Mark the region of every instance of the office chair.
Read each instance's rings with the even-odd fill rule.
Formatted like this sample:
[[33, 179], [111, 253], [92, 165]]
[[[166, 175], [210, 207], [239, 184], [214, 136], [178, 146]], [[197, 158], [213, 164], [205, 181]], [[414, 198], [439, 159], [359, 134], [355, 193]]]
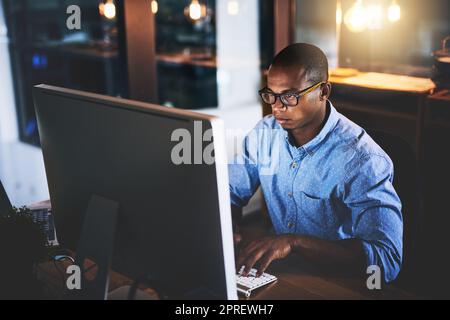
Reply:
[[388, 133], [374, 130], [366, 130], [372, 138], [390, 157], [394, 164], [394, 178], [393, 185], [402, 202], [402, 211], [404, 232], [403, 233], [403, 259], [402, 268], [398, 277], [394, 284], [400, 287], [410, 290], [416, 290], [418, 266], [419, 261], [418, 252], [419, 246], [418, 242], [422, 203], [420, 196], [420, 188], [417, 162], [415, 153], [411, 146], [404, 140]]
[[0, 180], [0, 217], [1, 215], [5, 215], [12, 210], [12, 206], [4, 188]]

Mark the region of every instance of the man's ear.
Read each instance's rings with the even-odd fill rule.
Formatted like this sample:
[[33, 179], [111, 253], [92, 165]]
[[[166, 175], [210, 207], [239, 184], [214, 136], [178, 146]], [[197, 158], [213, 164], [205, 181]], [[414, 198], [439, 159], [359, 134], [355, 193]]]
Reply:
[[320, 98], [321, 101], [326, 100], [328, 99], [331, 94], [331, 91], [332, 87], [330, 82], [327, 82], [321, 85]]

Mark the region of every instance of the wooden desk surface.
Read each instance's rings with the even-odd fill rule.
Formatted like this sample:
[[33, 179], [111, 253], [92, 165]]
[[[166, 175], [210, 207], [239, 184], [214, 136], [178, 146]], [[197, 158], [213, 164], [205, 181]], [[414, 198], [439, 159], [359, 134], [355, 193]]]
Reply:
[[431, 79], [398, 75], [372, 72], [363, 72], [355, 71], [355, 73], [348, 76], [337, 76], [338, 72], [333, 73], [333, 70], [330, 70], [330, 82], [336, 84], [350, 85], [364, 88], [391, 91], [407, 92], [421, 94], [430, 94], [436, 87]]
[[[44, 284], [46, 299], [55, 300], [60, 300], [64, 298], [65, 290], [65, 282], [68, 275], [63, 274], [64, 270], [71, 264], [68, 262], [58, 262], [54, 263], [51, 261], [38, 264], [37, 271], [37, 277], [39, 281]], [[110, 293], [124, 286], [130, 286], [133, 284], [133, 280], [114, 271], [111, 271], [109, 281], [109, 293]], [[150, 288], [140, 286], [139, 288], [145, 292], [151, 299], [158, 299], [158, 296], [156, 292]], [[95, 270], [87, 272], [86, 277], [87, 279], [92, 278], [95, 274]]]
[[[365, 279], [328, 274], [310, 265], [301, 259], [298, 255], [292, 254], [286, 259], [273, 262], [267, 272], [277, 276], [278, 281], [253, 292], [250, 300], [287, 300], [316, 299], [350, 299], [355, 300], [390, 299], [417, 299], [414, 295], [389, 285], [384, 286], [381, 290], [367, 290]], [[64, 291], [63, 287], [65, 283], [62, 278], [61, 270], [65, 270], [67, 263], [58, 262], [56, 267], [52, 261], [41, 263], [37, 269], [37, 277], [45, 284], [50, 299], [62, 299]], [[259, 219], [255, 222], [248, 222], [242, 229], [243, 241], [250, 241], [265, 234], [266, 228], [263, 220]], [[133, 284], [132, 280], [116, 272], [110, 272], [109, 293], [121, 287]], [[157, 293], [150, 288], [140, 287], [150, 298], [157, 299]], [[44, 202], [33, 205], [35, 207], [49, 206], [49, 202]], [[61, 268], [58, 272], [57, 266]]]
[[[334, 300], [366, 300], [381, 299], [385, 300], [410, 299], [415, 299], [415, 296], [392, 286], [386, 286], [380, 290], [375, 290], [371, 291], [366, 288], [364, 280], [322, 274], [303, 264], [300, 259], [293, 257], [282, 261], [274, 262], [268, 271], [278, 277], [278, 281], [266, 287], [256, 290], [249, 299], [252, 300], [300, 300], [304, 299], [313, 300], [329, 299]], [[63, 287], [64, 283], [61, 276], [55, 266], [52, 262], [46, 262], [39, 265], [38, 270], [38, 278], [45, 284], [47, 294], [49, 299], [62, 299], [64, 291]], [[109, 293], [124, 286], [132, 285], [132, 280], [114, 271], [110, 273]], [[158, 296], [155, 291], [149, 288], [140, 287], [150, 297], [157, 300]], [[63, 263], [58, 263], [61, 270], [69, 264]]]
[[276, 262], [269, 268], [268, 272], [277, 276], [278, 281], [270, 285], [255, 292], [251, 298], [253, 300], [300, 300], [304, 299], [315, 300], [321, 299], [332, 300], [373, 300], [381, 299], [385, 300], [410, 299], [416, 299], [413, 295], [391, 286], [386, 286], [380, 290], [367, 290], [365, 279], [359, 279], [340, 276], [327, 275], [323, 273], [315, 271], [310, 267], [303, 265], [302, 261], [291, 257], [284, 261]]
[[[390, 285], [382, 286], [382, 290], [368, 290], [366, 284], [366, 279], [356, 278], [340, 275], [328, 273], [309, 264], [296, 254], [292, 254], [285, 259], [273, 262], [269, 267], [267, 272], [278, 277], [278, 281], [266, 287], [261, 288], [253, 293], [250, 300], [294, 300], [311, 299], [315, 300], [319, 299], [344, 300], [373, 300], [379, 299], [383, 300], [416, 299], [414, 295]], [[264, 228], [259, 224], [254, 226], [248, 225], [243, 228], [243, 235], [244, 241], [249, 241], [264, 234]]]
[[217, 67], [217, 65], [215, 57], [197, 56], [194, 54], [187, 55], [181, 54], [157, 54], [157, 60], [163, 62], [171, 63], [176, 64], [183, 64], [195, 66], [213, 68]]
[[[382, 288], [382, 290], [368, 290], [364, 279], [360, 279], [334, 275], [328, 275], [309, 266], [297, 256], [293, 255], [284, 260], [274, 262], [269, 268], [268, 272], [277, 276], [278, 281], [270, 285], [255, 291], [250, 298], [250, 300], [300, 300], [304, 299], [313, 300], [323, 299], [340, 300], [366, 300], [381, 299], [385, 300], [410, 299], [417, 298], [413, 295], [389, 285]], [[64, 292], [64, 283], [61, 272], [70, 264], [63, 262], [58, 262], [56, 266], [53, 262], [46, 262], [39, 265], [37, 270], [37, 274], [40, 281], [45, 284], [48, 299], [62, 299]], [[132, 280], [116, 272], [110, 272], [109, 293], [124, 286], [132, 285]], [[159, 297], [154, 290], [144, 287], [139, 287], [152, 299], [156, 299]], [[91, 275], [87, 273], [87, 279]], [[56, 269], [60, 267], [60, 272]]]

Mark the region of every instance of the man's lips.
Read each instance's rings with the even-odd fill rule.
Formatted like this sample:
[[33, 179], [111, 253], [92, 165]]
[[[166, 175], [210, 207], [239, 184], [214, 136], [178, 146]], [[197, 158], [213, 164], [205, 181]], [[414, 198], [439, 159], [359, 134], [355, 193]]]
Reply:
[[287, 122], [288, 120], [289, 122], [289, 119], [281, 118], [276, 118], [276, 120], [279, 124], [283, 124]]

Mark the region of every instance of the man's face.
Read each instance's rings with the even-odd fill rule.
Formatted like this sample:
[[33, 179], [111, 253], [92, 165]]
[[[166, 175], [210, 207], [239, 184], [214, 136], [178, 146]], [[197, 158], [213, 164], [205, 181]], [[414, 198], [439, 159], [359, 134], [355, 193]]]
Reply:
[[[278, 123], [286, 130], [290, 130], [303, 128], [312, 122], [319, 114], [323, 105], [323, 99], [321, 99], [321, 87], [320, 87], [300, 98], [297, 106], [285, 108], [279, 98], [276, 101], [272, 106], [272, 112]], [[278, 94], [285, 93], [296, 93], [309, 87], [316, 84], [308, 81], [305, 71], [303, 69], [299, 72], [298, 68], [289, 68], [275, 67], [270, 69], [268, 75], [267, 88], [271, 91]]]

